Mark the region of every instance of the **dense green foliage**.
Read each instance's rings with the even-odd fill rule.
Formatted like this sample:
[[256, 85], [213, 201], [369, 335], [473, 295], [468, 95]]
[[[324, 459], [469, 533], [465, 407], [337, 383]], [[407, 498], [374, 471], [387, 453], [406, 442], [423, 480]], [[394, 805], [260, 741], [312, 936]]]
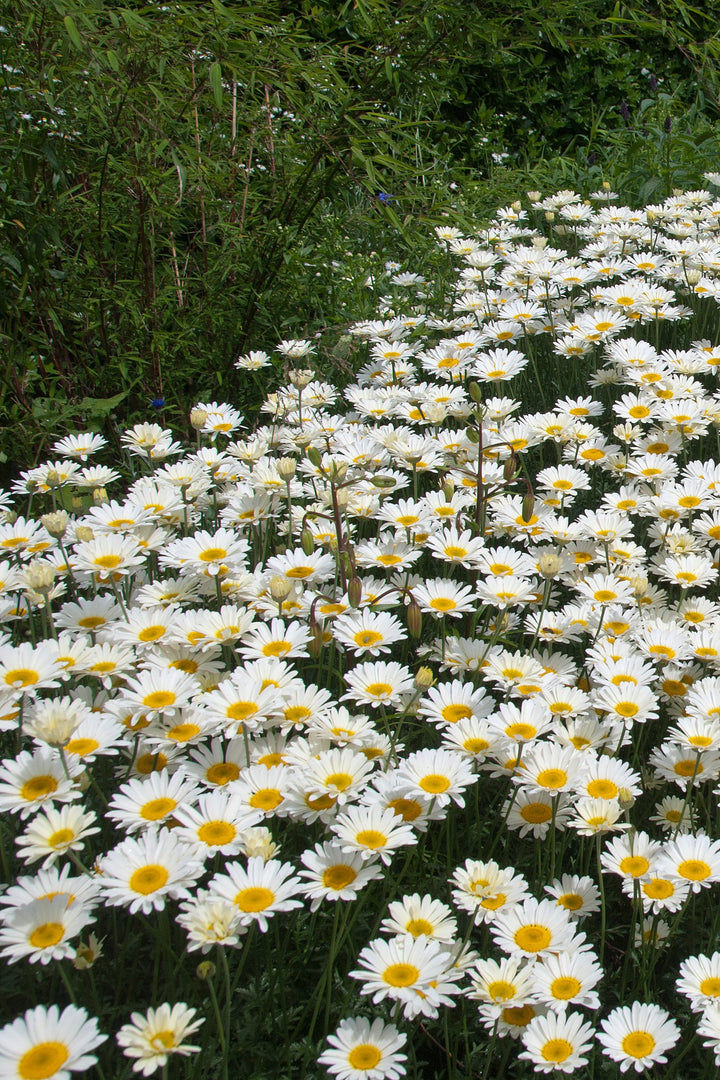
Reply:
[[254, 390], [239, 384], [232, 365], [239, 352], [311, 333], [351, 307], [354, 319], [363, 313], [363, 281], [384, 258], [408, 252], [448, 208], [474, 216], [525, 186], [575, 184], [589, 191], [606, 178], [640, 201], [660, 197], [677, 184], [688, 185], [716, 161], [717, 31], [711, 19], [675, 0], [646, 11], [647, 5], [581, 1], [430, 2], [265, 0], [250, 4], [180, 2], [166, 6], [100, 0], [21, 0], [5, 6], [0, 44], [3, 69], [0, 174], [0, 307], [4, 358], [0, 408], [10, 433], [0, 446], [3, 456], [25, 464], [42, 451], [48, 429], [109, 426], [146, 412], [151, 400], [165, 400], [165, 420], [182, 426], [190, 401], [225, 395], [250, 405]]

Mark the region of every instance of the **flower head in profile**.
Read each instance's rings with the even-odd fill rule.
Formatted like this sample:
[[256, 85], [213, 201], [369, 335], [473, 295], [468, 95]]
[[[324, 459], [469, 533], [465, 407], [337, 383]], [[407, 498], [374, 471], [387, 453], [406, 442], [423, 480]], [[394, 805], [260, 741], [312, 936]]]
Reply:
[[176, 1054], [184, 1056], [199, 1052], [200, 1047], [186, 1043], [185, 1039], [201, 1026], [205, 1019], [194, 1020], [197, 1011], [180, 1002], [172, 1006], [166, 1003], [156, 1009], [149, 1008], [146, 1015], [134, 1012], [131, 1016], [131, 1023], [125, 1025], [117, 1032], [116, 1039], [126, 1057], [134, 1058], [133, 1071], [148, 1076], [167, 1064], [169, 1056]]

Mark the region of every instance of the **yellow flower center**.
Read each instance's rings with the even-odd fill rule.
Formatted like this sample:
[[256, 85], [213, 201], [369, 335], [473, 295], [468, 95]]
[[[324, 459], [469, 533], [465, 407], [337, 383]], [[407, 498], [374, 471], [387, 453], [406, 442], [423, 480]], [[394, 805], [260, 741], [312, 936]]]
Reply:
[[226, 710], [226, 715], [230, 720], [240, 721], [244, 720], [255, 714], [258, 710], [258, 706], [255, 702], [245, 701], [238, 701], [229, 705]]
[[340, 863], [329, 867], [323, 872], [322, 879], [323, 886], [334, 891], [340, 891], [353, 882], [357, 878], [357, 873], [350, 865]]
[[168, 870], [164, 866], [156, 864], [149, 864], [134, 871], [129, 880], [129, 886], [131, 890], [142, 895], [148, 895], [159, 890], [167, 883], [169, 876]]
[[446, 597], [437, 597], [429, 601], [429, 606], [435, 610], [443, 612], [454, 610], [457, 606], [456, 602], [450, 598]]
[[27, 780], [22, 786], [20, 790], [21, 797], [27, 801], [33, 801], [50, 794], [57, 790], [58, 782], [54, 776], [48, 775], [38, 775]]
[[176, 696], [174, 692], [166, 690], [158, 690], [145, 695], [142, 702], [143, 706], [149, 709], [161, 710], [173, 705], [176, 700]]
[[539, 824], [544, 823], [550, 820], [552, 816], [552, 808], [544, 803], [530, 803], [520, 809], [520, 815], [527, 823], [534, 824]]
[[682, 877], [691, 881], [703, 881], [711, 875], [712, 870], [709, 864], [702, 860], [684, 860], [677, 868], [677, 873]]
[[382, 1057], [382, 1053], [377, 1047], [370, 1044], [360, 1044], [352, 1049], [348, 1056], [348, 1062], [351, 1067], [356, 1070], [366, 1072], [376, 1068]]
[[69, 1057], [69, 1050], [65, 1044], [53, 1041], [48, 1041], [36, 1045], [24, 1053], [17, 1065], [17, 1073], [21, 1080], [47, 1080], [58, 1072]]
[[424, 790], [431, 794], [438, 794], [446, 791], [450, 788], [451, 784], [449, 779], [439, 774], [430, 774], [419, 780], [419, 786]]
[[442, 719], [448, 723], [456, 724], [459, 720], [472, 716], [472, 711], [468, 706], [459, 704], [451, 704], [444, 707], [441, 711]]
[[248, 913], [253, 913], [265, 910], [275, 901], [275, 895], [270, 889], [259, 886], [253, 886], [244, 889], [237, 893], [234, 899], [234, 904], [242, 911]]
[[420, 973], [418, 968], [411, 964], [398, 963], [391, 965], [385, 969], [382, 977], [385, 982], [391, 986], [402, 987], [412, 986], [418, 980]]
[[218, 786], [223, 786], [229, 782], [238, 778], [240, 774], [240, 768], [235, 762], [220, 762], [211, 766], [206, 770], [205, 777], [208, 782]]
[[248, 801], [252, 807], [265, 811], [269, 811], [275, 808], [282, 802], [284, 797], [278, 789], [268, 788], [266, 789], [260, 789], [251, 796]]
[[498, 1002], [511, 1001], [516, 994], [516, 988], [512, 983], [502, 980], [497, 980], [487, 985], [487, 989], [488, 995], [493, 1001]]
[[283, 656], [290, 652], [292, 648], [291, 642], [284, 640], [281, 641], [271, 642], [262, 647], [262, 651], [263, 655], [269, 657], [278, 657]]
[[64, 750], [68, 753], [72, 753], [80, 757], [84, 756], [97, 750], [100, 744], [97, 740], [90, 738], [79, 738], [71, 740], [66, 745]]
[[370, 647], [383, 640], [383, 635], [375, 631], [369, 630], [364, 630], [357, 633], [352, 637], [358, 647]]
[[665, 899], [673, 895], [675, 891], [675, 886], [667, 879], [656, 878], [642, 884], [642, 892], [650, 899]]
[[9, 670], [4, 677], [4, 681], [9, 687], [18, 688], [34, 685], [39, 681], [39, 673], [31, 669], [20, 669]]
[[410, 822], [416, 820], [422, 811], [421, 804], [414, 800], [402, 798], [398, 798], [389, 802], [388, 807], [405, 821]]
[[619, 864], [619, 868], [622, 873], [634, 877], [641, 877], [648, 871], [650, 864], [646, 858], [641, 856], [629, 856], [622, 859]]
[[425, 936], [432, 936], [434, 927], [428, 920], [420, 918], [409, 920], [405, 928], [407, 933], [414, 937]]
[[720, 996], [720, 977], [708, 977], [701, 982], [699, 987], [700, 993], [707, 997], [716, 997]]
[[543, 1045], [541, 1052], [543, 1059], [550, 1062], [563, 1063], [573, 1052], [573, 1046], [567, 1041], [563, 1039], [551, 1039]]
[[535, 1016], [536, 1012], [535, 1008], [530, 1004], [526, 1004], [521, 1007], [510, 1007], [503, 1010], [502, 1014], [502, 1019], [506, 1024], [518, 1027], [526, 1027]]
[[187, 742], [201, 733], [201, 729], [199, 725], [188, 723], [183, 724], [179, 724], [168, 730], [167, 735], [168, 738], [178, 743], [182, 743]]
[[523, 951], [535, 953], [547, 948], [552, 940], [552, 936], [549, 930], [544, 926], [537, 924], [529, 924], [518, 929], [514, 936], [514, 940], [519, 949]]
[[536, 779], [537, 784], [542, 787], [550, 789], [558, 789], [567, 783], [568, 778], [567, 773], [560, 769], [547, 769], [540, 772]]
[[211, 547], [200, 553], [198, 557], [200, 561], [208, 563], [219, 561], [227, 557], [227, 553], [225, 549], [217, 547]]
[[151, 821], [157, 821], [161, 820], [174, 810], [177, 805], [176, 800], [168, 797], [161, 797], [147, 802], [141, 809], [140, 816], [146, 820]]
[[622, 1039], [621, 1046], [624, 1053], [629, 1057], [633, 1057], [637, 1059], [643, 1058], [651, 1054], [656, 1044], [654, 1037], [649, 1033], [641, 1030], [629, 1033]]
[[583, 905], [582, 897], [577, 894], [564, 894], [556, 900], [558, 905], [569, 911], [577, 911], [581, 909]]
[[360, 845], [372, 849], [378, 849], [384, 846], [387, 842], [387, 837], [379, 831], [375, 830], [362, 830], [356, 834], [356, 842]]
[[603, 799], [607, 800], [616, 798], [618, 794], [618, 787], [613, 781], [606, 779], [596, 779], [589, 782], [586, 789], [588, 795], [593, 798]]
[[167, 628], [163, 625], [157, 624], [158, 625], [149, 626], [141, 630], [138, 635], [138, 640], [142, 642], [153, 642], [158, 640], [167, 632]]
[[554, 998], [561, 1000], [570, 1000], [580, 992], [582, 985], [578, 979], [570, 976], [556, 978], [550, 985], [550, 990]]
[[115, 554], [110, 554], [106, 555], [99, 555], [93, 560], [93, 564], [103, 569], [108, 570], [116, 568], [122, 561], [122, 557]]
[[445, 547], [444, 552], [450, 559], [463, 559], [467, 554], [467, 549], [454, 545], [449, 545]]
[[519, 741], [532, 739], [537, 733], [537, 729], [532, 725], [525, 723], [516, 723], [508, 727], [505, 732], [508, 737]]
[[346, 790], [353, 782], [353, 776], [348, 773], [339, 772], [328, 775], [325, 780], [326, 787], [333, 787], [340, 791]]
[[63, 924], [54, 922], [50, 922], [41, 925], [35, 928], [29, 936], [29, 942], [35, 949], [43, 949], [56, 945], [64, 936], [65, 929]]
[[167, 766], [168, 762], [166, 755], [159, 753], [149, 753], [139, 756], [135, 764], [137, 772], [143, 775], [149, 774], [155, 771], [161, 771]]
[[196, 835], [200, 841], [210, 846], [222, 846], [230, 843], [235, 839], [237, 832], [236, 827], [230, 823], [222, 820], [215, 820], [204, 823], [198, 830]]
[[366, 688], [366, 693], [371, 696], [380, 698], [389, 696], [392, 692], [393, 688], [392, 685], [387, 683], [378, 682], [369, 684]]

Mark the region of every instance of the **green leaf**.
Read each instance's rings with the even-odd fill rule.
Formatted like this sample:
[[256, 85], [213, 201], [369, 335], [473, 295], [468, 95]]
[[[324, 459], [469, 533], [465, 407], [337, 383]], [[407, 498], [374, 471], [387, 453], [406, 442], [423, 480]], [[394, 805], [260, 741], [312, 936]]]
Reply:
[[211, 64], [209, 71], [210, 81], [216, 106], [222, 108], [223, 91], [222, 80], [222, 72], [221, 65], [217, 60]]
[[83, 42], [73, 18], [69, 15], [66, 15], [63, 20], [65, 28], [72, 43], [77, 49], [81, 49], [83, 46]]
[[108, 398], [91, 398], [87, 397], [82, 399], [75, 408], [76, 411], [87, 413], [91, 415], [107, 415], [114, 409], [127, 397], [130, 392], [130, 387], [118, 394]]

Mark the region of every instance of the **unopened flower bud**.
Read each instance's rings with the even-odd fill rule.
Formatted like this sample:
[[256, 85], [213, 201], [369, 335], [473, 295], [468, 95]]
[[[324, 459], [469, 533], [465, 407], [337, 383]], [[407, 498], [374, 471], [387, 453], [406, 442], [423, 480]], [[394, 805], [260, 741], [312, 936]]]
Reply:
[[361, 579], [355, 574], [348, 582], [347, 591], [349, 604], [354, 609], [358, 608], [361, 602], [363, 589]]
[[308, 646], [308, 651], [311, 657], [318, 659], [321, 653], [323, 645], [323, 630], [321, 624], [314, 619], [309, 622], [310, 639]]
[[4, 515], [4, 522], [10, 525], [14, 524], [17, 520], [18, 516], [16, 512], [11, 510], [7, 510]]
[[531, 190], [526, 192], [528, 199], [532, 202], [539, 202], [541, 198], [541, 192], [536, 190]]
[[555, 578], [561, 571], [563, 564], [562, 557], [553, 551], [549, 551], [541, 554], [537, 561], [537, 568], [542, 577], [549, 579]]
[[521, 212], [522, 206], [521, 201], [517, 200], [511, 204], [511, 209], [517, 213]]
[[295, 476], [297, 464], [295, 459], [291, 457], [281, 457], [276, 464], [277, 471], [281, 478], [286, 482], [290, 480]]
[[432, 671], [428, 666], [423, 666], [418, 669], [414, 679], [414, 683], [417, 690], [426, 690], [431, 688], [435, 684], [435, 679]]
[[57, 487], [60, 483], [60, 474], [54, 469], [49, 469], [46, 475], [45, 481], [48, 487]]
[[343, 483], [347, 475], [348, 470], [348, 466], [347, 462], [333, 462], [330, 468], [329, 473], [330, 478], [333, 483], [338, 485]]
[[634, 805], [635, 799], [629, 788], [622, 787], [618, 789], [618, 794], [617, 798], [621, 808], [624, 810], [628, 810]]
[[41, 519], [41, 523], [48, 533], [53, 537], [57, 539], [62, 539], [67, 530], [69, 520], [69, 516], [66, 511], [62, 510], [42, 515]]
[[80, 542], [88, 542], [94, 539], [95, 535], [93, 530], [87, 526], [80, 525], [76, 527], [75, 534], [76, 540]]
[[417, 639], [420, 637], [422, 630], [422, 613], [417, 601], [413, 598], [407, 608], [407, 621], [408, 631], [411, 637]]
[[254, 826], [244, 831], [240, 836], [242, 852], [248, 857], [261, 857], [266, 862], [276, 856], [280, 850], [280, 845], [274, 842], [269, 828], [265, 826]]
[[24, 573], [25, 581], [28, 587], [35, 592], [41, 595], [46, 595], [51, 591], [54, 581], [56, 573], [56, 568], [50, 563], [39, 559], [31, 562], [25, 567]]
[[528, 491], [523, 498], [521, 514], [521, 520], [526, 524], [530, 523], [534, 514], [535, 497], [533, 491]]
[[344, 509], [347, 507], [350, 497], [350, 490], [346, 487], [336, 489], [335, 498], [336, 502], [339, 509]]
[[478, 431], [474, 428], [471, 427], [466, 429], [465, 433], [466, 437], [471, 444], [476, 445], [479, 443], [479, 435]]
[[274, 602], [279, 603], [285, 600], [292, 590], [293, 585], [291, 580], [281, 575], [274, 575], [270, 580], [269, 587], [270, 595]]
[[545, 220], [549, 223], [554, 222], [555, 218], [555, 213], [552, 211], [547, 211], [545, 214]]
[[379, 474], [372, 477], [370, 482], [375, 487], [382, 490], [389, 490], [395, 487], [397, 481], [392, 477]]
[[302, 549], [305, 555], [309, 557], [315, 552], [315, 545], [313, 535], [310, 529], [306, 527], [304, 527], [301, 532], [300, 540]]
[[214, 978], [216, 971], [216, 966], [212, 961], [206, 960], [201, 962], [197, 965], [196, 972], [197, 977], [203, 981], [208, 981]]
[[694, 285], [698, 284], [701, 279], [701, 274], [700, 270], [694, 268], [686, 270], [686, 275], [687, 281], [689, 285]]
[[311, 382], [314, 376], [312, 369], [300, 369], [296, 371], [293, 370], [289, 372], [289, 380], [293, 386], [301, 390]]
[[482, 402], [482, 391], [480, 386], [474, 379], [468, 383], [468, 390], [471, 400], [477, 403]]
[[517, 467], [514, 453], [512, 451], [510, 455], [505, 461], [503, 469], [503, 477], [506, 482], [511, 481], [515, 476]]
[[316, 447], [311, 446], [306, 450], [306, 455], [311, 464], [317, 468], [321, 467], [322, 460], [322, 456], [320, 452]]
[[93, 488], [92, 494], [94, 505], [106, 505], [109, 501], [106, 489], [103, 487]]
[[450, 502], [453, 496], [455, 488], [454, 482], [452, 478], [446, 477], [443, 482], [441, 489], [443, 495], [447, 502]]
[[630, 586], [636, 599], [641, 599], [647, 592], [649, 584], [648, 578], [642, 574], [633, 576], [629, 580]]
[[532, 246], [537, 250], [542, 250], [546, 247], [548, 242], [546, 237], [541, 236], [537, 236], [532, 239]]
[[190, 417], [190, 423], [194, 430], [198, 431], [202, 429], [206, 422], [208, 414], [206, 410], [198, 407], [191, 408]]

